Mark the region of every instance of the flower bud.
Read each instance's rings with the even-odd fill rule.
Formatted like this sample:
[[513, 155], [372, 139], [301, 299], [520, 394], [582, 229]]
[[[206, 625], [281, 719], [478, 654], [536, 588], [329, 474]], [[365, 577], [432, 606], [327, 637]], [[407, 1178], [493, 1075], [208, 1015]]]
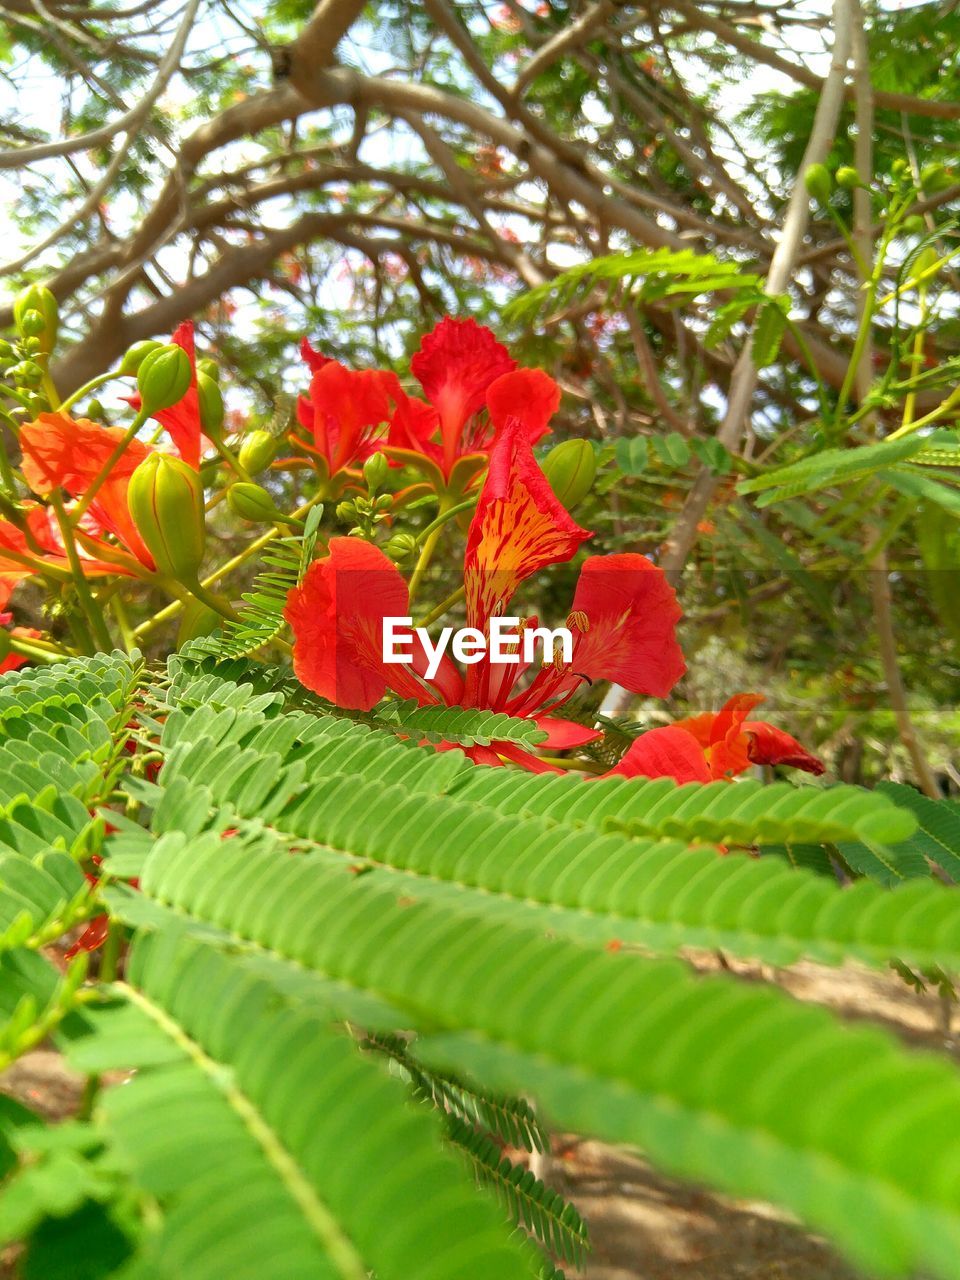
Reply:
[[42, 349], [42, 344], [39, 337], [32, 336], [24, 339], [22, 343], [22, 348], [28, 355], [33, 356], [40, 354]]
[[920, 183], [925, 193], [936, 194], [948, 189], [952, 184], [952, 179], [942, 164], [933, 162], [924, 166], [920, 173]]
[[155, 340], [145, 340], [132, 345], [125, 354], [119, 367], [119, 374], [124, 375], [130, 375], [137, 374], [146, 357], [156, 351], [160, 350], [163, 344]]
[[269, 493], [261, 486], [251, 482], [237, 482], [227, 490], [227, 504], [238, 517], [253, 523], [297, 523], [280, 512]]
[[142, 359], [137, 372], [138, 387], [142, 403], [142, 413], [149, 415], [176, 404], [184, 397], [190, 386], [192, 378], [191, 364], [186, 352], [175, 343], [160, 346]]
[[828, 204], [831, 196], [833, 185], [831, 176], [825, 165], [819, 163], [808, 166], [804, 174], [804, 183], [808, 194], [822, 205]]
[[835, 175], [837, 186], [846, 191], [853, 191], [862, 185], [861, 179], [858, 171], [854, 167], [848, 166], [842, 166], [837, 171]]
[[29, 338], [37, 338], [46, 330], [46, 322], [42, 313], [36, 310], [29, 310], [24, 313], [19, 326], [21, 332]]
[[571, 510], [586, 496], [592, 486], [596, 472], [596, 456], [592, 445], [585, 439], [570, 439], [555, 446], [547, 455], [542, 464], [542, 469], [556, 497], [566, 509]]
[[[42, 345], [41, 349], [47, 353], [51, 352], [56, 341], [59, 319], [57, 301], [52, 292], [46, 287], [34, 284], [21, 291], [15, 300], [13, 306], [13, 316], [18, 331], [21, 335], [39, 337]], [[24, 328], [28, 315], [32, 316], [35, 312], [42, 318], [42, 327]], [[30, 325], [36, 324], [31, 318]]]
[[0, 359], [9, 359], [13, 358], [14, 352], [11, 343], [5, 340], [0, 339]]
[[214, 381], [219, 383], [220, 375], [220, 370], [218, 364], [212, 359], [208, 357], [197, 360], [197, 368], [198, 374], [203, 373]]
[[395, 533], [383, 546], [383, 552], [396, 563], [401, 563], [411, 557], [417, 549], [417, 541], [414, 535], [407, 533]]
[[88, 404], [87, 409], [87, 416], [95, 421], [103, 417], [105, 411], [102, 402], [98, 399], [91, 399]]
[[367, 459], [363, 467], [363, 474], [370, 496], [375, 495], [385, 482], [389, 473], [389, 463], [385, 455], [381, 452], [376, 452]]
[[39, 386], [43, 378], [43, 369], [31, 359], [19, 363], [10, 371], [17, 386], [34, 387]]
[[247, 435], [239, 451], [238, 458], [240, 465], [248, 474], [255, 475], [266, 469], [275, 458], [277, 450], [277, 441], [265, 430], [254, 430]]
[[224, 404], [220, 389], [216, 381], [207, 374], [198, 370], [197, 379], [197, 390], [201, 425], [205, 434], [212, 438], [218, 437], [224, 420]]
[[160, 453], [152, 453], [133, 471], [128, 488], [128, 506], [133, 520], [159, 571], [189, 586], [196, 581], [203, 557], [205, 541], [205, 519], [202, 483], [197, 472], [179, 459]]

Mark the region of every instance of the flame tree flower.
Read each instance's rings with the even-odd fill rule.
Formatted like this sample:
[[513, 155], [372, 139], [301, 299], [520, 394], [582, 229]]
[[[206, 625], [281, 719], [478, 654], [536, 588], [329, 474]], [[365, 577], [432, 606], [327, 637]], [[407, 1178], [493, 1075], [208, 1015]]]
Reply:
[[[459, 320], [445, 317], [422, 341], [410, 365], [427, 398], [426, 402], [408, 396], [392, 419], [389, 440], [389, 455], [421, 470], [438, 493], [444, 490], [460, 496], [484, 468], [497, 429], [486, 409], [488, 390], [500, 377], [517, 369], [516, 363], [490, 330], [471, 319]], [[539, 434], [549, 429], [545, 424]]]
[[[424, 704], [441, 703], [489, 709], [534, 720], [547, 733], [546, 746], [558, 750], [583, 745], [601, 735], [553, 714], [588, 680], [613, 679], [635, 692], [665, 697], [685, 669], [674, 631], [681, 612], [663, 574], [643, 556], [626, 554], [588, 558], [583, 566], [568, 621], [575, 634], [570, 663], [546, 659], [527, 685], [519, 686], [531, 673], [521, 664], [483, 658], [463, 675], [446, 655], [431, 682], [426, 679], [427, 658], [416, 637], [410, 666], [383, 663], [383, 618], [408, 615], [409, 588], [395, 565], [376, 547], [354, 538], [331, 539], [328, 556], [313, 563], [302, 584], [288, 598], [286, 616], [294, 632], [294, 671], [303, 684], [341, 706], [369, 710], [389, 689]], [[488, 636], [490, 619], [505, 614], [519, 585], [534, 572], [569, 559], [591, 534], [577, 526], [555, 497], [534, 458], [531, 445], [557, 406], [558, 389], [547, 375], [530, 369], [502, 375], [488, 390], [487, 405], [497, 430], [488, 474], [469, 530], [464, 568], [468, 624]], [[534, 771], [553, 771], [553, 766], [508, 742], [472, 748], [467, 753], [478, 762], [500, 764], [506, 758]]]
[[823, 764], [790, 735], [766, 722], [747, 719], [751, 711], [764, 700], [762, 695], [742, 693], [732, 696], [718, 713], [706, 713], [639, 735], [610, 774], [628, 777], [671, 777], [680, 782], [707, 782], [735, 777], [753, 765], [783, 765], [819, 775], [824, 772]]
[[[93, 489], [126, 433], [122, 428], [105, 428], [85, 419], [75, 420], [62, 413], [45, 413], [21, 428], [22, 473], [31, 490], [39, 496], [46, 497], [62, 488], [75, 499], [84, 499]], [[154, 451], [141, 441], [132, 438], [98, 485], [76, 530], [78, 541], [103, 555], [110, 548], [102, 541], [105, 534], [112, 534], [128, 557], [144, 568], [154, 570], [154, 563], [136, 528], [127, 506], [127, 491], [133, 470]], [[114, 572], [130, 571], [132, 567], [121, 560], [113, 565]]]
[[[351, 481], [359, 481], [358, 467], [377, 450], [387, 434], [388, 425], [405, 396], [396, 375], [386, 371], [353, 371], [321, 355], [305, 344], [308, 362], [313, 369], [308, 396], [300, 396], [298, 403], [298, 422], [307, 435], [297, 434], [291, 437], [291, 443], [307, 456], [308, 462], [318, 474], [321, 487], [328, 497], [337, 497]], [[273, 465], [280, 467], [296, 464], [296, 459], [282, 459]]]

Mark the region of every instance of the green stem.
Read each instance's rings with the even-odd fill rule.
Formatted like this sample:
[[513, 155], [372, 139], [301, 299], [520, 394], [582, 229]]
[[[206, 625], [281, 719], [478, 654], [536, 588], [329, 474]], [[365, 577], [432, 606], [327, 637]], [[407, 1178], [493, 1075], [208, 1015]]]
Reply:
[[427, 526], [420, 533], [416, 539], [417, 545], [421, 545], [436, 530], [441, 528], [449, 521], [465, 511], [473, 509], [476, 505], [477, 497], [475, 496], [446, 510], [441, 504], [441, 513]]
[[55, 493], [50, 498], [62, 536], [67, 557], [73, 573], [73, 584], [96, 645], [103, 652], [111, 652], [113, 645], [103, 615], [90, 590], [79, 557], [74, 537], [74, 532], [59, 495]]
[[100, 978], [103, 983], [110, 983], [116, 980], [123, 935], [123, 927], [117, 920], [111, 920], [108, 927], [108, 931], [101, 955]]
[[441, 617], [465, 596], [465, 587], [461, 585], [414, 625], [421, 627], [427, 627], [431, 625]]
[[101, 470], [95, 477], [72, 511], [71, 518], [74, 525], [78, 524], [84, 514], [109, 476], [114, 466], [124, 453], [149, 415], [141, 410], [114, 449]]
[[211, 592], [201, 582], [197, 581], [187, 586], [187, 591], [220, 615], [230, 621], [240, 621], [239, 616], [231, 606]]
[[119, 594], [114, 594], [110, 601], [113, 613], [116, 620], [124, 647], [127, 653], [131, 653], [136, 647], [136, 642], [125, 603]]
[[124, 375], [120, 375], [115, 372], [110, 372], [96, 377], [79, 388], [63, 401], [60, 406], [60, 411], [65, 412], [75, 404], [81, 398], [97, 388], [116, 378]]

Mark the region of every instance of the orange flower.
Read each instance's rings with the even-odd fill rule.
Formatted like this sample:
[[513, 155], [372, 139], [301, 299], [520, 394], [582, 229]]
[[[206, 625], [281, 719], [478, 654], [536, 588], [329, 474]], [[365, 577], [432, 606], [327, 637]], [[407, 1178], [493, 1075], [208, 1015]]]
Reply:
[[[22, 471], [29, 486], [37, 495], [46, 496], [61, 487], [74, 498], [81, 497], [103, 470], [124, 433], [122, 428], [105, 428], [85, 419], [75, 420], [62, 413], [45, 413], [21, 428]], [[154, 564], [138, 533], [127, 506], [127, 489], [132, 472], [153, 450], [147, 445], [134, 438], [114, 464], [88, 508], [89, 521], [82, 521], [79, 529], [95, 542], [104, 531], [113, 534], [126, 551], [147, 568], [154, 569]]]
[[730, 698], [718, 713], [705, 713], [643, 734], [633, 742], [621, 761], [609, 774], [630, 777], [672, 777], [679, 782], [729, 780], [755, 764], [784, 765], [819, 775], [825, 771], [824, 765], [789, 734], [765, 722], [746, 719], [752, 709], [764, 700], [762, 695], [741, 693]]

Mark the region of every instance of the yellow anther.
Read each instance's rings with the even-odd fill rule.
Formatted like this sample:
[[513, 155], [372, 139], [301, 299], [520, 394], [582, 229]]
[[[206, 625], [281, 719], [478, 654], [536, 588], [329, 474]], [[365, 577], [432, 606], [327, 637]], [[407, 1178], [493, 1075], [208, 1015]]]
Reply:
[[578, 630], [585, 635], [589, 630], [589, 619], [586, 613], [580, 610], [575, 610], [568, 615], [567, 622], [567, 627], [571, 630]]

